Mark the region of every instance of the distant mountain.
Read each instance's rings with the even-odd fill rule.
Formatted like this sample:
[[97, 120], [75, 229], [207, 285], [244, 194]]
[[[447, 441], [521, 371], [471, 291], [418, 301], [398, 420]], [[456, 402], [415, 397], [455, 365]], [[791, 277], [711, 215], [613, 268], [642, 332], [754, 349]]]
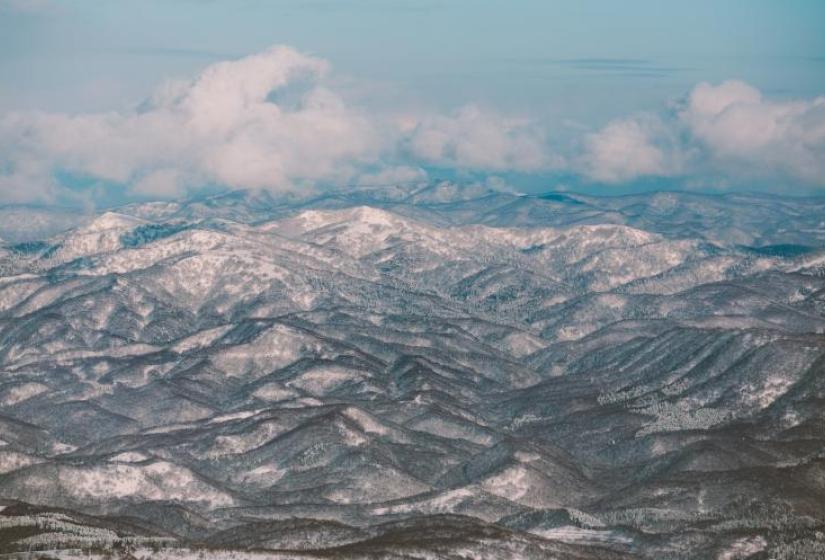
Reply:
[[825, 199], [679, 193], [600, 197], [563, 193], [528, 196], [448, 183], [330, 193], [300, 200], [259, 193], [236, 192], [188, 201], [132, 204], [94, 216], [72, 217], [47, 209], [5, 208], [0, 249], [0, 553], [54, 551], [170, 558], [213, 557], [278, 558], [820, 558], [825, 550]]

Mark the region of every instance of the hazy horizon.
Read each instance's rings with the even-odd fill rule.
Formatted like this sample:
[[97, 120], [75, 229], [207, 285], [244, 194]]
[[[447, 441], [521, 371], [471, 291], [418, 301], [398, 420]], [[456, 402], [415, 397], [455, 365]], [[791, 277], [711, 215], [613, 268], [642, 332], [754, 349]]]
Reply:
[[209, 190], [258, 188], [276, 192], [442, 179], [468, 182], [493, 180], [524, 192], [568, 190], [597, 194], [674, 190], [705, 192], [751, 191], [809, 195], [825, 192], [825, 40], [817, 24], [825, 18], [823, 3], [812, 1], [632, 2], [443, 2], [435, 0], [383, 2], [360, 0], [346, 3], [277, 1], [68, 2], [59, 0], [5, 0], [0, 3], [0, 70], [7, 78], [0, 92], [0, 203], [37, 202], [106, 206], [131, 200], [176, 199]]

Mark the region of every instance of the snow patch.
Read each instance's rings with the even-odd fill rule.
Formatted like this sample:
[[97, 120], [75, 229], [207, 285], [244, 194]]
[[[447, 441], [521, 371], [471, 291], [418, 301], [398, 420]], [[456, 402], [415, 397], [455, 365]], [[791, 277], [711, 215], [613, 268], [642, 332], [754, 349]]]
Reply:
[[206, 347], [213, 343], [231, 329], [234, 326], [230, 324], [217, 327], [199, 332], [183, 339], [175, 344], [171, 349], [176, 352], [181, 353], [189, 352], [189, 351]]
[[162, 461], [143, 466], [119, 463], [102, 465], [93, 467], [66, 467], [61, 469], [58, 476], [60, 484], [67, 493], [81, 499], [111, 500], [113, 499], [138, 498], [142, 500], [173, 500], [193, 502], [207, 502], [211, 507], [230, 506], [235, 502], [230, 496], [212, 487], [200, 480], [189, 470], [171, 463]]
[[137, 463], [145, 461], [150, 457], [143, 453], [135, 451], [125, 452], [116, 455], [110, 458], [109, 462], [132, 463]]
[[756, 554], [764, 550], [768, 544], [765, 538], [761, 536], [745, 537], [737, 540], [719, 554], [718, 560], [743, 560]]
[[308, 370], [285, 384], [289, 387], [294, 387], [306, 391], [315, 396], [322, 396], [331, 390], [350, 380], [362, 378], [364, 374], [357, 370], [335, 366], [328, 367], [318, 367]]
[[516, 465], [507, 468], [501, 472], [484, 480], [481, 484], [482, 488], [491, 494], [515, 501], [524, 497], [530, 489], [529, 476], [526, 468], [520, 465]]
[[12, 386], [0, 399], [0, 403], [4, 406], [12, 406], [41, 394], [49, 390], [48, 386], [40, 383], [32, 382]]

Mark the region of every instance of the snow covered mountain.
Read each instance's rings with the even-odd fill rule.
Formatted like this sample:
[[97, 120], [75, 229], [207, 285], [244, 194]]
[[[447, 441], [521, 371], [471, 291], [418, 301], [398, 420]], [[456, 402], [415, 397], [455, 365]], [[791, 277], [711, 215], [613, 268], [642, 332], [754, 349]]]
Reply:
[[[239, 557], [335, 558], [819, 558], [825, 550], [825, 199], [670, 193], [601, 198], [561, 193], [526, 196], [445, 184], [335, 193], [299, 201], [239, 192], [186, 202], [134, 204], [77, 220], [39, 240], [5, 222], [0, 247], [0, 552], [54, 549], [116, 550], [170, 559], [231, 549]], [[25, 224], [18, 208], [0, 210]]]

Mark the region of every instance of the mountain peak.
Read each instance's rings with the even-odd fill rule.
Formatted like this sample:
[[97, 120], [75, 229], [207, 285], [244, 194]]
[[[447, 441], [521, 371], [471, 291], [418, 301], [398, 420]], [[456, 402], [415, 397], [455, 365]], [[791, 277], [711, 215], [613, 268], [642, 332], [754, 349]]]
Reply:
[[361, 205], [351, 208], [335, 210], [306, 210], [296, 216], [295, 220], [301, 222], [306, 232], [337, 224], [345, 224], [351, 228], [357, 225], [375, 226], [380, 228], [395, 227], [407, 220], [395, 214], [372, 206]]
[[97, 217], [91, 222], [79, 230], [84, 233], [95, 233], [113, 230], [127, 230], [150, 222], [137, 217], [112, 211], [107, 211]]

